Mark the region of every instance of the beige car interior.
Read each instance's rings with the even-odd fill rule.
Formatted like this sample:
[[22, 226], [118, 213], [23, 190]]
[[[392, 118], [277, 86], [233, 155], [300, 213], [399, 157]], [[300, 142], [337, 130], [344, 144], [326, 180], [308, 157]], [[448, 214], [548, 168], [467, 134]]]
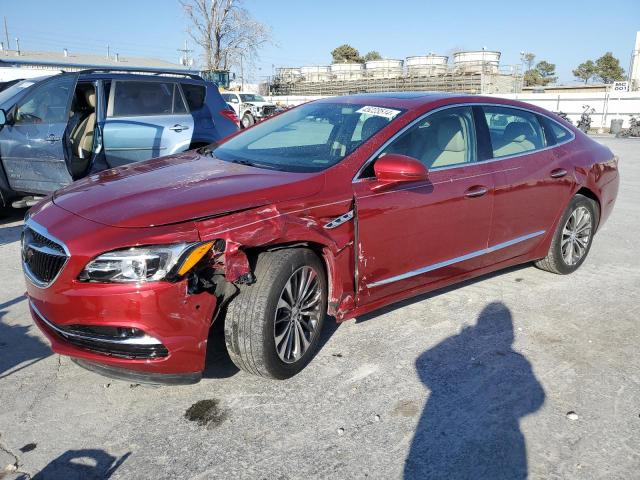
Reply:
[[538, 137], [530, 123], [519, 121], [515, 121], [508, 124], [505, 129], [499, 145], [494, 146], [494, 157], [501, 157], [518, 154], [537, 149]]
[[90, 84], [79, 84], [76, 89], [71, 112], [70, 110], [69, 132], [69, 139], [72, 156], [70, 163], [71, 173], [74, 178], [84, 174], [92, 158], [94, 147], [94, 133], [96, 126], [96, 94], [94, 85]]
[[457, 114], [447, 114], [430, 117], [426, 121], [410, 130], [390, 146], [386, 153], [397, 153], [411, 156], [421, 161], [429, 168], [437, 168], [470, 162], [472, 157], [469, 151], [469, 138], [470, 120]]

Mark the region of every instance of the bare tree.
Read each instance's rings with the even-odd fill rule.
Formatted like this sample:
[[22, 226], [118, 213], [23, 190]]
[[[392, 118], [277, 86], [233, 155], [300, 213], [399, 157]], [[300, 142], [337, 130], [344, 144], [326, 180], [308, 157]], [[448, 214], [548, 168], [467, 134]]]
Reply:
[[242, 5], [243, 0], [179, 0], [191, 24], [188, 31], [193, 40], [203, 49], [203, 55], [204, 65], [207, 70], [227, 70], [243, 61], [250, 64], [256, 59], [259, 48], [270, 42], [271, 36], [269, 27], [254, 19]]

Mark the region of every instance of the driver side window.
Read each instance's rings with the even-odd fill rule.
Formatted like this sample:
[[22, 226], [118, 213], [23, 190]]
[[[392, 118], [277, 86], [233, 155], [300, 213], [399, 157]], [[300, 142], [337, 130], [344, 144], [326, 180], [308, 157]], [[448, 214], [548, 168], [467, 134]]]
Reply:
[[64, 76], [59, 78], [55, 78], [38, 87], [16, 108], [14, 116], [14, 123], [17, 125], [51, 123], [66, 123], [68, 119], [68, 106], [72, 89], [75, 83], [75, 77], [69, 76]]
[[393, 153], [405, 155], [418, 159], [430, 169], [471, 163], [476, 161], [475, 137], [473, 115], [471, 107], [454, 107], [441, 110], [425, 117], [386, 147], [381, 156], [388, 153]]

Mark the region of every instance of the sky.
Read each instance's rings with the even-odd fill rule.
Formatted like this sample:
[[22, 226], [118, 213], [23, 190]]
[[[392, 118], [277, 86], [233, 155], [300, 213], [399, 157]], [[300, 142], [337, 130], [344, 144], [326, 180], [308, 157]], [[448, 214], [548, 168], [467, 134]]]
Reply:
[[[386, 58], [399, 58], [430, 53], [447, 54], [460, 49], [477, 50], [485, 48], [502, 52], [501, 64], [506, 65], [521, 64], [520, 51], [535, 52], [537, 61], [546, 60], [556, 64], [556, 73], [562, 83], [575, 82], [572, 71], [582, 61], [596, 58], [609, 50], [620, 59], [623, 68], [628, 69], [636, 33], [640, 28], [640, 0], [619, 0], [615, 2], [562, 0], [496, 1], [367, 0], [245, 0], [245, 5], [254, 18], [270, 26], [273, 43], [262, 49], [250, 76], [255, 80], [271, 75], [273, 67], [330, 64], [330, 50], [347, 42], [363, 53], [376, 49]], [[117, 52], [121, 55], [154, 57], [177, 62], [187, 34], [188, 22], [177, 0], [112, 0], [88, 2], [84, 0], [0, 0], [0, 16], [6, 16], [12, 49], [18, 36], [22, 50], [47, 50], [60, 51], [64, 48], [77, 52], [106, 54], [108, 44], [112, 53]], [[5, 42], [4, 31], [0, 23], [1, 40]]]

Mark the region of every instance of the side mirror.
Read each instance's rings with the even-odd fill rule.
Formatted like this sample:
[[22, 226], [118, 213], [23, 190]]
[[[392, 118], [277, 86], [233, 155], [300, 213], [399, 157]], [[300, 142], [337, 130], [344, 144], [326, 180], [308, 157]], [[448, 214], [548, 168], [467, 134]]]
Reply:
[[0, 109], [0, 127], [3, 127], [7, 122], [6, 112], [2, 109]]
[[394, 184], [421, 181], [426, 181], [428, 178], [428, 169], [424, 164], [415, 158], [409, 156], [398, 154], [387, 154], [377, 159], [374, 164], [374, 171], [378, 183], [374, 189], [379, 189]]

